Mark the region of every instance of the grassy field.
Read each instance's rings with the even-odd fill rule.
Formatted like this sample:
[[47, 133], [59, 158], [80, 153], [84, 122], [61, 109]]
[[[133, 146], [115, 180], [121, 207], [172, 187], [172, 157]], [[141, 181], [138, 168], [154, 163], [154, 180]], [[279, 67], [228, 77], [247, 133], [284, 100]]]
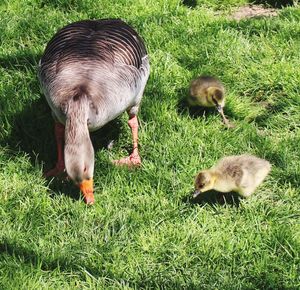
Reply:
[[[278, 289], [299, 289], [300, 285], [300, 96], [300, 6], [280, 8], [278, 17], [247, 19], [238, 22], [229, 18], [233, 8], [247, 2], [240, 0], [171, 1], [137, 0], [133, 1], [57, 0], [5, 0], [0, 5], [0, 275], [0, 289]], [[130, 24], [144, 37], [151, 61], [151, 73], [140, 110], [140, 150], [143, 161], [142, 169], [135, 170], [113, 167], [111, 160], [124, 156], [130, 148], [131, 138], [125, 115], [92, 135], [96, 152], [95, 178], [96, 204], [91, 207], [85, 206], [77, 189], [70, 183], [58, 180], [48, 181], [43, 178], [42, 171], [54, 165], [56, 157], [53, 123], [50, 111], [39, 88], [36, 66], [47, 42], [59, 28], [73, 21], [90, 18], [96, 18], [120, 17]], [[241, 200], [231, 193], [218, 199], [216, 194], [201, 201], [193, 201], [191, 197], [194, 175], [201, 169], [211, 166], [224, 155], [239, 154], [247, 152], [268, 159], [272, 164], [272, 172], [265, 182], [249, 200]], [[219, 77], [226, 86], [228, 99], [225, 113], [236, 125], [235, 129], [226, 131], [216, 111], [188, 110], [184, 101], [190, 80], [201, 74], [211, 74]], [[107, 150], [109, 140], [115, 140], [113, 150]]]

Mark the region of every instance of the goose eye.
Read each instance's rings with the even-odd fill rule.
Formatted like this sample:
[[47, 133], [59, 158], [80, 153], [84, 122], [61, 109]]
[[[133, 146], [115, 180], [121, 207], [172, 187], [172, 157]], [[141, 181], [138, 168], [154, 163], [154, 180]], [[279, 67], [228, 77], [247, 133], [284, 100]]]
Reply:
[[88, 171], [87, 170], [86, 166], [85, 168], [84, 166], [84, 172]]

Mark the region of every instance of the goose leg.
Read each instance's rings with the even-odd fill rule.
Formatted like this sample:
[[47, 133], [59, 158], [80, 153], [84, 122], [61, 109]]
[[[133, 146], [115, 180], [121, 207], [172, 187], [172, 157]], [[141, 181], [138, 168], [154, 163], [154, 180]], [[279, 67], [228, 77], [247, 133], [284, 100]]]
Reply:
[[128, 123], [128, 124], [130, 127], [132, 132], [133, 142], [133, 150], [131, 154], [127, 157], [125, 157], [119, 160], [115, 160], [113, 163], [117, 165], [126, 165], [130, 167], [133, 166], [140, 166], [141, 164], [141, 159], [139, 155], [138, 148], [138, 120], [136, 115], [132, 115], [129, 120]]
[[64, 144], [64, 134], [65, 128], [61, 123], [57, 122], [55, 122], [55, 134], [57, 146], [57, 157], [58, 155], [56, 166], [52, 169], [45, 173], [45, 177], [49, 177], [56, 176], [64, 172], [65, 169], [64, 156], [63, 148]]

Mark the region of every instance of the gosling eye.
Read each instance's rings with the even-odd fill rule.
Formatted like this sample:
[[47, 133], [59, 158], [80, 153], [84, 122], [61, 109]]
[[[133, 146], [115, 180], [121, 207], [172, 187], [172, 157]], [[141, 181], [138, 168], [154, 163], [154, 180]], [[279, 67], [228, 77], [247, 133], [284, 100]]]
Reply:
[[212, 99], [214, 103], [217, 107], [219, 106], [218, 101], [214, 98], [212, 98]]
[[201, 183], [197, 185], [200, 187], [198, 188], [202, 188], [206, 185], [204, 183]]

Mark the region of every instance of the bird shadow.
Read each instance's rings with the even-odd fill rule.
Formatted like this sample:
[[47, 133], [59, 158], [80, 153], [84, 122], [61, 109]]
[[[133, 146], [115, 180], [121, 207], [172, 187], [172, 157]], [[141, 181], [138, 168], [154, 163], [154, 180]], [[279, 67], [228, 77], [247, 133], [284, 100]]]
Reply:
[[[30, 95], [37, 96], [35, 100], [26, 101], [22, 105], [22, 109], [17, 112], [6, 112], [0, 116], [0, 125], [5, 129], [0, 132], [0, 145], [10, 149], [8, 154], [14, 155], [17, 152], [24, 152], [28, 156], [30, 161], [34, 167], [42, 168], [46, 171], [52, 168], [56, 162], [56, 145], [54, 133], [54, 122], [52, 117], [50, 108], [46, 101], [45, 97], [41, 94], [37, 77], [32, 82], [28, 83], [27, 89]], [[0, 56], [0, 68], [14, 72], [37, 74], [37, 65], [41, 55], [29, 49], [25, 49], [9, 55]], [[96, 152], [107, 147], [110, 141], [118, 139], [122, 129], [122, 123], [119, 117], [107, 124], [97, 131], [90, 134], [93, 145]], [[65, 178], [53, 178], [49, 180], [50, 197], [63, 194], [77, 200], [81, 197], [79, 189], [71, 182], [65, 180]], [[0, 108], [4, 110], [6, 106], [13, 107], [14, 98], [8, 96], [14, 92], [10, 92], [10, 84], [3, 84], [7, 94], [7, 98], [2, 102], [0, 101]], [[109, 166], [103, 165], [103, 170], [109, 170]]]
[[63, 271], [70, 271], [78, 269], [76, 265], [75, 257], [69, 257], [58, 255], [52, 259], [43, 252], [36, 249], [31, 248], [24, 245], [16, 242], [5, 237], [0, 244], [0, 257], [3, 258], [9, 256], [15, 259], [16, 258], [23, 263], [32, 267], [41, 267], [42, 270], [48, 271], [52, 271], [58, 268]]
[[187, 115], [188, 115], [193, 119], [197, 118], [202, 117], [208, 114], [209, 115], [213, 114], [215, 112], [214, 108], [206, 108], [198, 106], [190, 106], [187, 100], [189, 95], [187, 89], [185, 88], [179, 88], [176, 93], [180, 97], [177, 103], [177, 113], [182, 116]]
[[182, 3], [183, 5], [188, 7], [189, 8], [195, 8], [197, 5], [197, 0], [183, 0]]
[[21, 71], [27, 71], [31, 69], [34, 70], [36, 66], [37, 68], [38, 60], [40, 59], [41, 55], [34, 52], [28, 49], [24, 49], [10, 55], [4, 55], [0, 56], [0, 67], [6, 69]]
[[[293, 6], [295, 1], [293, 0], [254, 0], [256, 1], [252, 1], [252, 4], [262, 5], [271, 7], [276, 8], [280, 8], [288, 6]], [[197, 5], [197, 0], [183, 0], [182, 3], [183, 5], [188, 7], [191, 8], [195, 8]]]
[[193, 194], [193, 192], [191, 192], [186, 196], [182, 198], [182, 202], [186, 203], [187, 204], [203, 206], [208, 205], [212, 206], [219, 205], [228, 205], [234, 207], [239, 207], [240, 203], [240, 197], [237, 193], [233, 192], [224, 193], [218, 192], [214, 190], [211, 190], [200, 194], [196, 197], [194, 199]]
[[280, 8], [288, 6], [293, 6], [294, 4], [294, 0], [257, 0], [253, 1], [253, 4], [263, 5], [275, 8]]
[[190, 106], [186, 98], [183, 98], [179, 100], [177, 104], [177, 113], [182, 116], [187, 115], [194, 119], [206, 116], [207, 115], [212, 115], [216, 114], [216, 110], [213, 108], [206, 108], [198, 106]]
[[49, 6], [55, 9], [60, 9], [61, 11], [68, 12], [72, 10], [77, 10], [81, 8], [83, 8], [84, 1], [80, 0], [74, 1], [70, 1], [52, 0], [41, 0], [39, 4], [41, 8], [45, 8], [45, 7]]
[[[29, 266], [31, 270], [39, 269], [38, 270], [48, 272], [58, 271], [61, 273], [65, 273], [82, 272], [82, 269], [97, 281], [105, 276], [108, 281], [112, 281], [120, 285], [124, 284], [124, 280], [120, 277], [116, 275], [105, 265], [95, 265], [94, 259], [90, 259], [89, 255], [84, 252], [77, 244], [72, 245], [71, 242], [69, 247], [72, 251], [72, 255], [67, 255], [62, 251], [58, 251], [54, 254], [47, 253], [42, 247], [38, 247], [33, 243], [25, 244], [6, 237], [4, 237], [0, 243], [0, 259], [8, 262], [4, 272], [6, 273], [15, 271], [15, 264], [20, 265], [25, 268]], [[131, 289], [142, 289], [149, 288], [153, 289], [157, 288], [157, 281], [140, 279], [136, 281], [128, 279], [125, 284]], [[178, 283], [171, 281], [166, 282], [162, 281], [160, 285], [162, 289], [178, 289]], [[188, 285], [187, 289], [195, 289], [194, 283], [190, 282]], [[94, 250], [98, 250], [99, 247], [96, 245]], [[84, 249], [84, 244], [81, 248]]]
[[[187, 100], [187, 96], [183, 98], [179, 99], [177, 105], [177, 113], [182, 116], [189, 116], [193, 119], [195, 119], [207, 116], [217, 115], [219, 114], [215, 108], [207, 108], [199, 106], [190, 106]], [[236, 117], [233, 112], [229, 107], [225, 107], [224, 110], [224, 114], [230, 119], [232, 119]], [[220, 119], [222, 119], [221, 117], [220, 115]]]
[[[283, 114], [286, 109], [286, 103], [282, 101], [283, 98], [278, 97], [278, 101], [277, 99], [273, 104], [270, 104], [266, 102], [257, 102], [257, 104], [261, 106], [266, 108], [266, 110], [261, 114], [257, 116], [254, 120], [256, 124], [260, 127], [265, 127], [268, 123], [273, 121], [273, 119], [276, 115]], [[295, 126], [294, 130], [298, 129]], [[287, 99], [287, 98], [288, 97], [284, 98]], [[291, 124], [290, 125], [292, 128]]]
[[[13, 115], [10, 121], [12, 128], [9, 136], [0, 141], [0, 144], [7, 146], [14, 151], [20, 151], [24, 152], [28, 155], [31, 162], [34, 166], [42, 167], [44, 172], [45, 172], [55, 166], [56, 160], [56, 145], [54, 133], [54, 122], [51, 113], [51, 111], [45, 99], [41, 95], [41, 98], [36, 100], [25, 106], [25, 107], [20, 113]], [[118, 139], [122, 128], [122, 123], [119, 119], [115, 119], [97, 131], [90, 134], [95, 152], [107, 147], [110, 141]], [[80, 190], [71, 182], [66, 180], [65, 176], [61, 176], [62, 178], [49, 179], [50, 196], [61, 195], [62, 193], [76, 200], [80, 199]]]

